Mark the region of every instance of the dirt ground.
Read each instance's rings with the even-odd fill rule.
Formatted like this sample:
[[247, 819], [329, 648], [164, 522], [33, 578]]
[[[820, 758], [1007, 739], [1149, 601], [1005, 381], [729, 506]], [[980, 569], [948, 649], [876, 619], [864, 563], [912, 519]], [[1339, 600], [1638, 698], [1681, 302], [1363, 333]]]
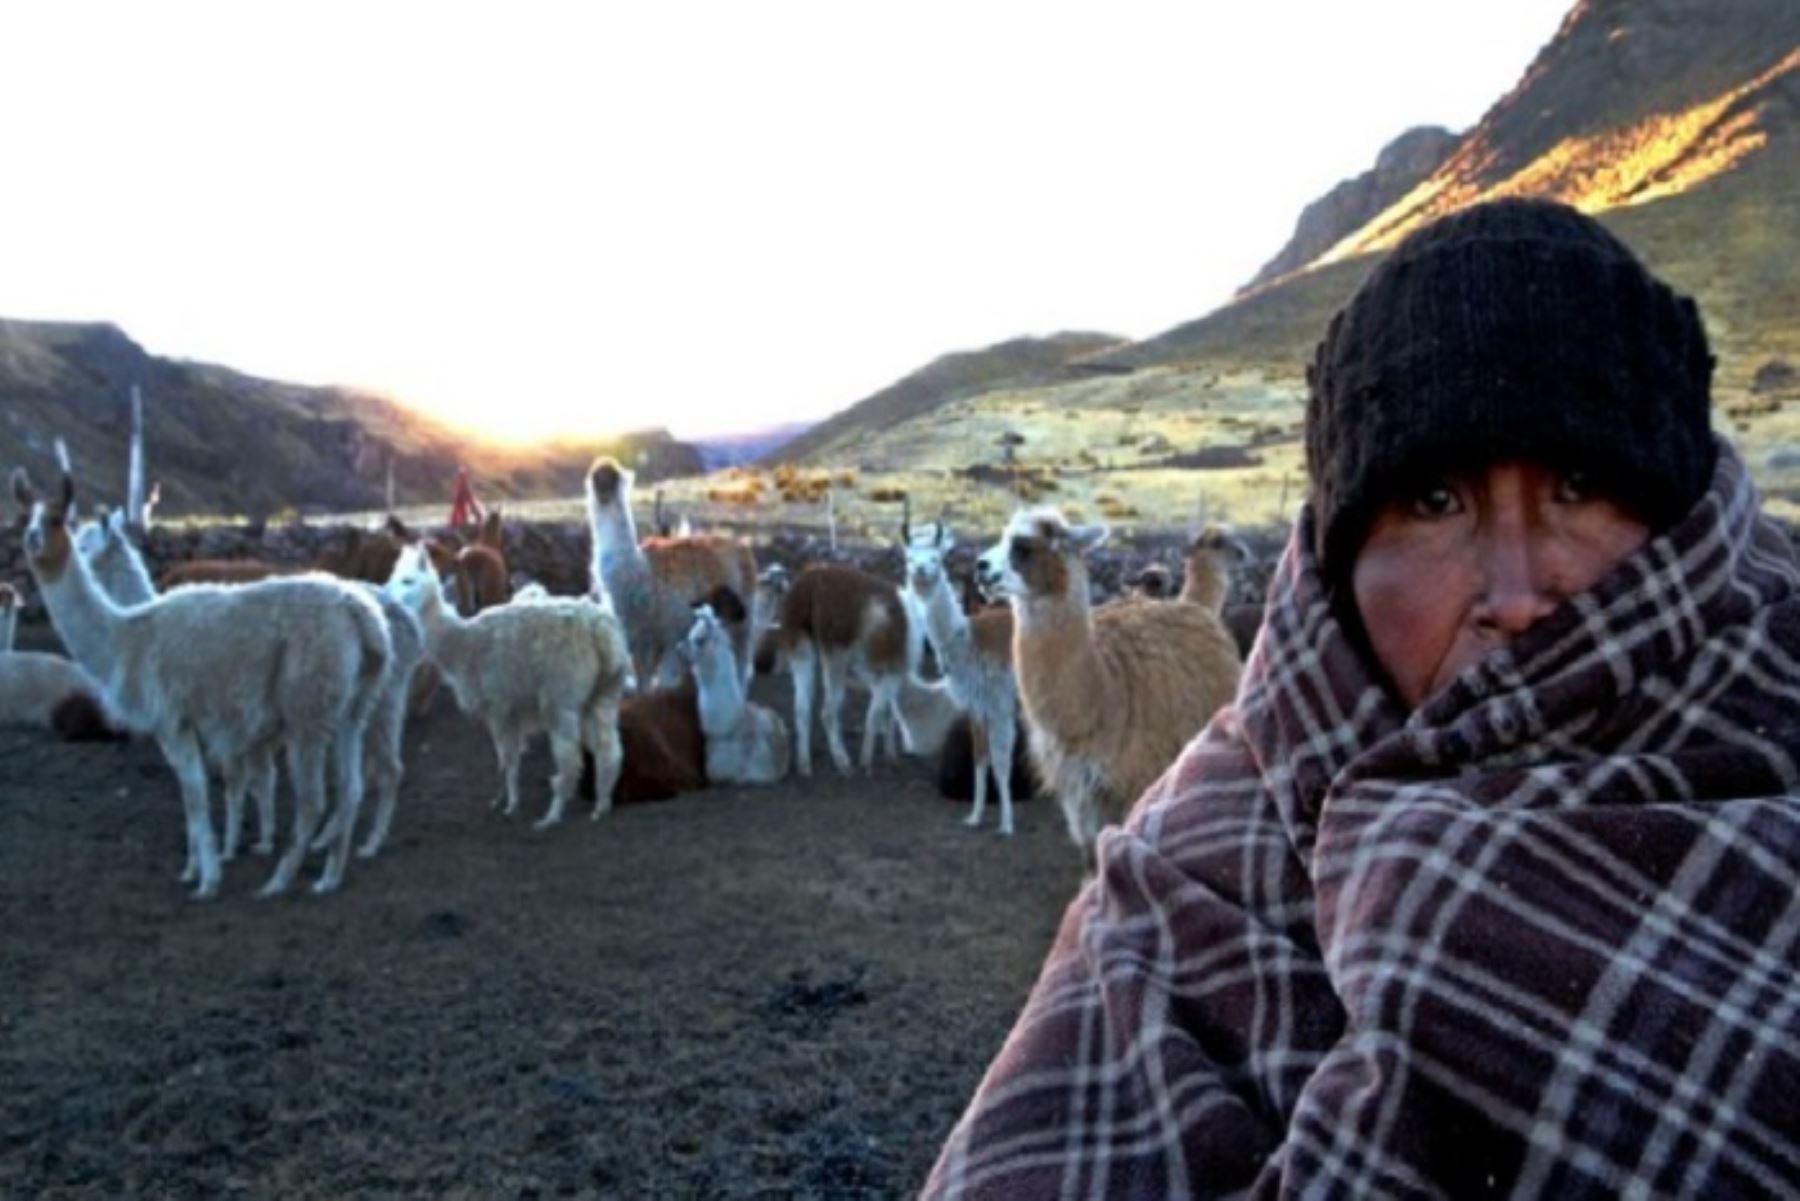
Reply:
[[[408, 731], [407, 776], [392, 841], [376, 861], [356, 861], [340, 895], [254, 899], [270, 861], [248, 856], [229, 866], [220, 899], [193, 903], [178, 881], [183, 839], [175, 781], [150, 743], [67, 745], [30, 731], [0, 729], [0, 1196], [30, 1196], [892, 1196], [913, 1193], [1022, 1003], [1081, 870], [1050, 802], [1021, 805], [1017, 837], [969, 831], [917, 761], [848, 781], [831, 772], [766, 790], [719, 789], [534, 834], [528, 826], [547, 794], [548, 758], [540, 746], [527, 765], [529, 815], [507, 820], [486, 807], [498, 783], [486, 739], [445, 697]], [[781, 689], [759, 680], [757, 699], [787, 705]]]

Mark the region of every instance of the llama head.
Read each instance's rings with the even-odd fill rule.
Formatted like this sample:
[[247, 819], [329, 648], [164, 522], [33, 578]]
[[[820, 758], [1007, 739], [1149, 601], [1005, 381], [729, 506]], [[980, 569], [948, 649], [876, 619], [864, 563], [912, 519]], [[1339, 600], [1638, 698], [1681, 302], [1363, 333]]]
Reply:
[[1223, 563], [1250, 561], [1252, 555], [1247, 545], [1235, 535], [1228, 526], [1217, 524], [1208, 524], [1191, 539], [1188, 548], [1188, 558], [1203, 554]]
[[1167, 565], [1159, 562], [1153, 562], [1146, 565], [1126, 581], [1127, 587], [1144, 597], [1152, 599], [1166, 599], [1175, 593], [1173, 576]]
[[977, 583], [987, 595], [1019, 599], [1060, 599], [1070, 595], [1071, 581], [1086, 578], [1081, 556], [1104, 542], [1109, 531], [1105, 525], [1070, 525], [1055, 508], [1025, 510], [1015, 514], [998, 543], [980, 556], [976, 564]]
[[774, 563], [763, 569], [758, 576], [758, 597], [765, 597], [776, 602], [785, 597], [791, 586], [791, 575], [786, 567], [779, 563]]
[[919, 599], [929, 599], [945, 577], [945, 560], [955, 541], [949, 527], [940, 522], [935, 522], [911, 531], [911, 535], [904, 548], [905, 576], [907, 584]]
[[73, 476], [64, 471], [59, 496], [49, 500], [39, 497], [23, 467], [15, 469], [12, 479], [14, 500], [29, 514], [22, 542], [30, 568], [41, 582], [48, 583], [60, 579], [74, 551], [69, 528], [75, 497]]
[[729, 654], [730, 646], [729, 637], [719, 617], [710, 604], [704, 602], [693, 605], [694, 621], [685, 637], [677, 648], [680, 657], [692, 666], [706, 662], [709, 657], [724, 652]]
[[633, 479], [633, 473], [619, 464], [615, 459], [609, 456], [602, 456], [595, 461], [588, 473], [586, 482], [588, 496], [591, 504], [598, 506], [628, 505]]
[[422, 611], [434, 596], [441, 604], [443, 598], [443, 585], [425, 548], [414, 542], [401, 549], [383, 589], [388, 595], [417, 612]]

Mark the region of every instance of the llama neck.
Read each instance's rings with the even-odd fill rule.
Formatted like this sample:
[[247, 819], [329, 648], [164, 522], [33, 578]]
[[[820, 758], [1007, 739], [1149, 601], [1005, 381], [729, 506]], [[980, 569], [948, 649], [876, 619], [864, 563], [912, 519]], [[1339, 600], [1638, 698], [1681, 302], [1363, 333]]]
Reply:
[[155, 598], [155, 588], [140, 553], [120, 534], [114, 533], [92, 563], [109, 596], [121, 606], [132, 606], [145, 603]]
[[55, 581], [37, 580], [56, 631], [75, 660], [110, 689], [110, 679], [120, 658], [119, 635], [121, 612], [106, 597], [87, 562], [71, 547], [62, 572]]
[[1085, 710], [1103, 702], [1112, 681], [1096, 646], [1085, 570], [1077, 569], [1070, 571], [1066, 595], [1052, 598], [1033, 597], [1015, 598], [1014, 663], [1021, 693], [1030, 709], [1041, 711], [1053, 705], [1061, 711], [1073, 707]]
[[621, 493], [618, 503], [601, 508], [590, 500], [590, 525], [592, 533], [595, 577], [604, 580], [609, 588], [614, 588], [612, 581], [622, 567], [636, 567], [648, 571], [638, 540], [635, 520], [630, 510], [628, 497]]
[[457, 675], [464, 671], [470, 648], [475, 636], [470, 628], [471, 623], [445, 604], [434, 580], [424, 593], [418, 615], [427, 651], [433, 662], [448, 674]]
[[1208, 554], [1194, 555], [1187, 565], [1187, 573], [1180, 596], [1182, 600], [1202, 607], [1214, 613], [1221, 613], [1227, 588], [1226, 581], [1218, 563]]
[[15, 639], [17, 616], [17, 609], [10, 607], [0, 612], [0, 654], [12, 651], [15, 645]]
[[925, 623], [943, 671], [948, 675], [961, 677], [975, 668], [975, 656], [968, 620], [957, 603], [947, 578], [940, 575], [934, 591], [925, 603]]
[[744, 705], [742, 686], [729, 645], [715, 638], [712, 645], [694, 664], [694, 673], [698, 686], [698, 701], [702, 728], [707, 734], [726, 733], [736, 725]]

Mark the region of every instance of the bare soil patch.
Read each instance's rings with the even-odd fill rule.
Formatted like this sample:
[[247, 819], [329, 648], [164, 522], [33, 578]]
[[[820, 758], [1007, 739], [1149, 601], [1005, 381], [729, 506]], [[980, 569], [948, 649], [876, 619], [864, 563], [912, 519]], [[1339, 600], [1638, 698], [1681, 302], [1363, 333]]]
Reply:
[[[270, 863], [251, 856], [229, 866], [221, 899], [196, 904], [174, 878], [181, 864], [180, 807], [174, 781], [151, 744], [65, 745], [28, 731], [0, 730], [0, 1192], [8, 1196], [891, 1196], [912, 1193], [1017, 1012], [1078, 879], [1079, 863], [1051, 803], [1025, 804], [1014, 840], [962, 827], [963, 808], [938, 799], [923, 762], [844, 780], [830, 770], [768, 790], [717, 790], [537, 833], [486, 808], [497, 784], [487, 739], [444, 700], [409, 731], [408, 774], [392, 842], [377, 861], [356, 861], [341, 895], [254, 900]], [[528, 764], [529, 806], [547, 797], [548, 759], [540, 747]], [[761, 680], [758, 698], [786, 706], [785, 695]]]

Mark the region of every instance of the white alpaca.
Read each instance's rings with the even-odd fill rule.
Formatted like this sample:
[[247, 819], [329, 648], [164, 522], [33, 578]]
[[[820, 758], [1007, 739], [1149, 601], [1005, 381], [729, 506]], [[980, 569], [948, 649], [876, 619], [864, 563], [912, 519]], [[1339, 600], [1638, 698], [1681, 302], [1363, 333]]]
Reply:
[[[413, 679], [425, 656], [425, 636], [420, 620], [410, 608], [378, 586], [359, 581], [353, 584], [376, 601], [386, 622], [394, 654], [371, 713], [365, 739], [365, 770], [378, 801], [373, 821], [356, 853], [359, 858], [374, 858], [387, 839], [397, 805], [403, 774], [404, 732]], [[314, 844], [316, 850], [338, 837], [346, 812], [340, 807]], [[271, 813], [260, 815], [265, 828], [272, 820]]]
[[[74, 483], [66, 474], [58, 503], [42, 504], [21, 470], [13, 476], [14, 495], [32, 513], [24, 541], [29, 566], [60, 633], [81, 658], [80, 644], [108, 667], [100, 680], [111, 712], [129, 728], [154, 737], [180, 780], [186, 818], [189, 858], [199, 899], [217, 894], [221, 867], [207, 802], [206, 762], [244, 763], [273, 746], [284, 747], [297, 798], [294, 840], [263, 890], [266, 895], [286, 891], [301, 866], [325, 806], [327, 766], [334, 763], [339, 802], [354, 814], [362, 796], [362, 732], [392, 651], [379, 610], [369, 598], [328, 577], [289, 577], [238, 587], [198, 586], [128, 609], [113, 604], [72, 544], [67, 519]], [[315, 885], [315, 892], [329, 891], [341, 885], [350, 849], [346, 830]]]
[[[97, 580], [113, 602], [124, 609], [151, 602], [158, 594], [144, 559], [128, 533], [124, 509], [108, 513], [103, 505], [97, 511], [97, 519], [82, 523], [73, 539], [77, 551], [89, 564]], [[241, 842], [245, 794], [254, 794], [259, 818], [258, 839], [252, 850], [261, 856], [274, 852], [276, 829], [277, 758], [279, 746], [256, 747], [243, 761], [222, 761], [211, 748], [206, 748], [208, 762], [224, 781], [225, 814], [220, 861], [234, 861]], [[58, 628], [74, 654], [93, 672], [110, 670], [102, 649], [79, 628], [67, 633]], [[84, 660], [83, 655], [94, 656], [95, 661]]]
[[1011, 779], [1018, 724], [1019, 700], [1012, 659], [1012, 615], [1003, 609], [979, 614], [972, 620], [963, 613], [943, 563], [954, 542], [949, 528], [935, 524], [913, 534], [906, 550], [907, 578], [912, 596], [922, 612], [926, 632], [956, 702], [969, 714], [975, 756], [973, 804], [965, 824], [978, 828], [984, 819], [987, 797], [987, 777], [991, 770], [998, 786], [1000, 806], [999, 832], [1006, 836], [1015, 832]]
[[743, 679], [733, 655], [729, 633], [709, 605], [696, 606], [694, 622], [679, 651], [692, 669], [698, 689], [698, 709], [705, 742], [705, 771], [710, 782], [759, 784], [777, 782], [788, 774], [791, 757], [787, 725], [775, 712], [746, 700]]
[[72, 701], [87, 705], [86, 715], [96, 715], [105, 720], [101, 686], [78, 665], [66, 658], [46, 653], [0, 650], [0, 725], [28, 727], [45, 730], [57, 729], [57, 711]]
[[486, 724], [504, 777], [504, 792], [495, 803], [511, 815], [519, 802], [519, 765], [528, 739], [543, 731], [549, 734], [555, 766], [550, 807], [536, 825], [541, 829], [559, 822], [581, 776], [581, 750], [593, 754], [598, 775], [594, 818], [608, 811], [622, 756], [617, 731], [619, 706], [631, 659], [617, 618], [589, 600], [551, 598], [492, 607], [464, 620], [447, 604], [422, 548], [408, 546], [402, 553], [387, 588], [417, 613], [424, 630], [427, 654], [448, 682], [462, 710]]

